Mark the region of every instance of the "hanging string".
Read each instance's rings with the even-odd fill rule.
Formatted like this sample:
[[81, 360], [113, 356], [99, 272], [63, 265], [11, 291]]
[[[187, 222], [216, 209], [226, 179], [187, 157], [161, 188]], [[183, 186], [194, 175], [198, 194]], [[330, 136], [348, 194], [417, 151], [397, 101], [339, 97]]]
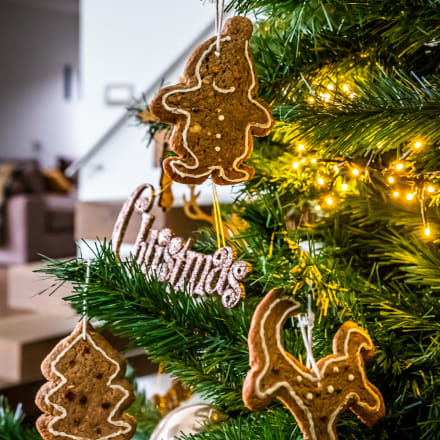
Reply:
[[155, 191], [155, 194], [158, 195], [162, 194], [164, 192], [172, 185], [173, 181], [171, 180], [158, 192]]
[[220, 205], [217, 191], [215, 183], [212, 183], [213, 199], [213, 205], [214, 215], [215, 227], [217, 238], [217, 244], [219, 249], [226, 246], [225, 237], [222, 219], [221, 214]]
[[87, 336], [87, 298], [88, 286], [90, 278], [90, 276], [91, 260], [89, 259], [86, 264], [86, 272], [85, 285], [83, 289], [83, 321], [82, 334], [83, 340], [86, 340]]
[[270, 245], [268, 254], [268, 258], [271, 258], [273, 254], [274, 240], [275, 232], [273, 232], [271, 236]]
[[307, 314], [302, 314], [298, 315], [298, 328], [300, 328], [303, 341], [306, 349], [307, 359], [306, 364], [308, 368], [312, 368], [319, 380], [320, 378], [320, 373], [313, 355], [313, 351], [312, 334], [314, 325], [314, 321], [315, 317], [312, 309], [312, 305], [311, 296], [309, 293], [308, 300], [308, 309]]
[[224, 0], [216, 0], [216, 15], [215, 22], [217, 38], [216, 41], [216, 49], [215, 54], [217, 57], [220, 56], [221, 33], [223, 27], [224, 9]]

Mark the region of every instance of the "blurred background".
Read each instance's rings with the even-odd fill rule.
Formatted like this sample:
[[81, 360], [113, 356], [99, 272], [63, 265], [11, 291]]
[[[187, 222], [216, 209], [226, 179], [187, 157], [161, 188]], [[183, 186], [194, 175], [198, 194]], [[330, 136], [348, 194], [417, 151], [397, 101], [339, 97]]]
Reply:
[[[42, 382], [40, 363], [60, 338], [70, 333], [78, 318], [60, 298], [70, 294], [70, 286], [64, 285], [51, 295], [53, 282], [34, 272], [42, 266], [42, 255], [57, 258], [70, 258], [80, 252], [86, 257], [90, 251], [88, 245], [98, 238], [110, 237], [114, 222], [122, 203], [137, 185], [147, 182], [157, 186], [160, 178], [159, 152], [163, 139], [155, 139], [148, 149], [147, 130], [126, 111], [135, 101], [151, 98], [163, 84], [177, 81], [191, 52], [201, 41], [214, 34], [214, 5], [198, 0], [129, 0], [0, 0], [0, 365], [0, 394], [5, 394], [13, 406], [23, 401], [25, 411], [33, 418], [37, 413], [32, 400]], [[157, 210], [155, 227], [170, 226], [179, 234], [190, 234], [195, 224], [183, 214], [183, 196], [190, 190], [183, 185], [174, 185], [175, 206], [167, 213]], [[151, 373], [157, 369], [148, 363], [141, 351], [125, 353], [139, 376]], [[197, 202], [203, 206], [213, 204], [210, 189], [203, 187]], [[150, 392], [169, 389], [167, 379], [155, 380]], [[221, 188], [219, 198], [223, 203], [229, 199], [229, 188]], [[109, 340], [123, 350], [124, 341]], [[128, 232], [127, 241], [135, 235]]]

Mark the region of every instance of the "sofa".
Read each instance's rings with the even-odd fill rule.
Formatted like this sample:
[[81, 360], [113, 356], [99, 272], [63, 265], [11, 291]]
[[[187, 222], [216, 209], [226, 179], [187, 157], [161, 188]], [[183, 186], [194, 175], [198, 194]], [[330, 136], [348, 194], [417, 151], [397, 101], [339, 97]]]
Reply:
[[21, 264], [41, 259], [41, 255], [57, 258], [61, 257], [74, 256], [76, 251], [74, 239], [74, 211], [76, 199], [75, 193], [64, 195], [45, 193], [41, 173], [38, 163], [32, 160], [17, 160], [4, 162], [0, 158], [0, 164], [13, 164], [13, 171], [3, 189], [2, 224], [2, 241], [0, 245], [0, 265]]

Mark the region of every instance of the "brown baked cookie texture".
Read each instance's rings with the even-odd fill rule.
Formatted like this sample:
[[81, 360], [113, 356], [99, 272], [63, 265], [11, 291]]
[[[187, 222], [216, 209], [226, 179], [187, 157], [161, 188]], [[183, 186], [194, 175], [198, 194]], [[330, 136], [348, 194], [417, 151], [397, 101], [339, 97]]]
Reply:
[[253, 136], [265, 136], [272, 130], [274, 122], [270, 108], [266, 102], [257, 97], [258, 83], [249, 43], [253, 28], [252, 23], [246, 17], [233, 17], [226, 21], [220, 39], [220, 54], [216, 54], [216, 37], [210, 39], [199, 46], [190, 57], [184, 72], [184, 82], [163, 88], [151, 103], [150, 110], [160, 121], [175, 125], [170, 140], [170, 147], [178, 156], [164, 159], [163, 166], [166, 172], [177, 182], [188, 184], [200, 184], [211, 175], [213, 182], [222, 185], [230, 185], [246, 181], [253, 177], [254, 169], [242, 162], [250, 157], [253, 149]]
[[380, 392], [367, 378], [363, 362], [372, 360], [374, 356], [374, 346], [367, 332], [352, 322], [345, 322], [333, 337], [333, 354], [325, 357], [317, 362], [319, 377], [313, 370], [306, 367], [284, 349], [282, 341], [282, 328], [287, 319], [298, 314], [300, 309], [299, 304], [276, 288], [269, 292], [258, 306], [253, 316], [248, 339], [251, 369], [248, 373], [243, 386], [243, 399], [246, 406], [253, 411], [264, 408], [275, 398], [281, 400], [294, 416], [303, 434], [305, 440], [337, 440], [337, 423], [340, 413], [349, 409], [357, 415], [367, 426], [372, 426], [385, 415], [385, 404]]
[[42, 364], [42, 372], [48, 382], [42, 386], [36, 397], [36, 404], [45, 413], [37, 419], [36, 426], [41, 436], [46, 440], [127, 440], [132, 438], [136, 430], [136, 419], [123, 412], [134, 402], [134, 394], [131, 384], [124, 379], [126, 362], [112, 346], [87, 323], [85, 341], [82, 334], [83, 326], [80, 322], [72, 334], [58, 343]]

